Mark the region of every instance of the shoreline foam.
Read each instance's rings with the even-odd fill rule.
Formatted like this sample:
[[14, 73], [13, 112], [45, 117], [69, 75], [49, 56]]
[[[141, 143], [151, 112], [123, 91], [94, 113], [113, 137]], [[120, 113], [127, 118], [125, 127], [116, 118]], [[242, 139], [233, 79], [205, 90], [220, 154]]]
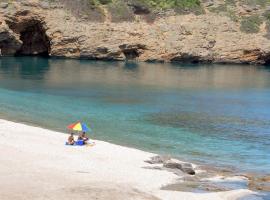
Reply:
[[8, 121], [0, 119], [0, 200], [13, 199], [57, 199], [61, 198], [70, 199], [89, 199], [93, 198], [102, 199], [165, 199], [171, 200], [175, 199], [202, 200], [233, 200], [255, 193], [249, 190], [240, 189], [224, 192], [197, 193], [163, 190], [161, 188], [166, 185], [174, 183], [181, 177], [171, 172], [164, 170], [148, 169], [153, 166], [144, 161], [157, 154], [146, 152], [101, 141], [95, 140], [96, 145], [93, 147], [79, 147], [65, 146], [64, 143], [67, 138], [66, 134], [45, 129]]

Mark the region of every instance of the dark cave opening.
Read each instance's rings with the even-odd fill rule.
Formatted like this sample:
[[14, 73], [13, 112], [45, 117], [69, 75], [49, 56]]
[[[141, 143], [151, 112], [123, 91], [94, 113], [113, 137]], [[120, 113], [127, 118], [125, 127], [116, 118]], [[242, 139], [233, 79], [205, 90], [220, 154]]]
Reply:
[[140, 55], [137, 49], [125, 49], [123, 50], [122, 50], [127, 60], [131, 60], [136, 59]]
[[265, 65], [269, 67], [270, 65], [270, 54], [266, 56], [265, 59]]
[[26, 56], [30, 55], [43, 56], [49, 56], [50, 50], [50, 42], [45, 30], [40, 22], [36, 21], [38, 22], [32, 23], [31, 24], [31, 25], [25, 27], [20, 33], [20, 39], [23, 43], [20, 49], [16, 52], [16, 56]]
[[4, 40], [0, 42], [0, 56], [3, 55], [12, 55], [12, 53], [14, 53], [11, 48], [12, 47], [12, 43], [11, 42], [7, 40]]

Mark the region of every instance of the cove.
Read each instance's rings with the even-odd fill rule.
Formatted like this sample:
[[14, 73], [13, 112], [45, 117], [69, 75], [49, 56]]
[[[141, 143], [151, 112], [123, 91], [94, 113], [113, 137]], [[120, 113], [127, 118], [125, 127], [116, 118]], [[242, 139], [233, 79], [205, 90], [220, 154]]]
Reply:
[[73, 121], [80, 120], [87, 122], [94, 129], [90, 137], [162, 154], [167, 154], [187, 160], [218, 166], [229, 166], [239, 170], [266, 173], [270, 166], [270, 71], [268, 67], [244, 65], [190, 65], [151, 63], [123, 62], [109, 62], [31, 57], [1, 57], [0, 62], [0, 117], [60, 131], [66, 131], [65, 127]]

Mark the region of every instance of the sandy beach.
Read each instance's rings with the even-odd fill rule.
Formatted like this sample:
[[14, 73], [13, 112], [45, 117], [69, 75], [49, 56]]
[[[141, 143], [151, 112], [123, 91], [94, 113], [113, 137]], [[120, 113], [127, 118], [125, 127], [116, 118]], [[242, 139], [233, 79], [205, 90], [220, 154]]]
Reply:
[[159, 199], [174, 200], [178, 199], [185, 200], [236, 200], [252, 193], [251, 191], [242, 189], [224, 192], [200, 193], [181, 192], [177, 191], [161, 190], [161, 187], [174, 183], [180, 176], [168, 171], [153, 169], [153, 165], [145, 162], [145, 160], [149, 160], [154, 154], [101, 141], [95, 141], [95, 146], [85, 146], [81, 147], [64, 145], [67, 138], [66, 134], [40, 128], [12, 122], [0, 119], [0, 200], [7, 200], [38, 199], [74, 199], [78, 200], [89, 199], [111, 199], [124, 200], [128, 199], [137, 200], [145, 199], [154, 200]]

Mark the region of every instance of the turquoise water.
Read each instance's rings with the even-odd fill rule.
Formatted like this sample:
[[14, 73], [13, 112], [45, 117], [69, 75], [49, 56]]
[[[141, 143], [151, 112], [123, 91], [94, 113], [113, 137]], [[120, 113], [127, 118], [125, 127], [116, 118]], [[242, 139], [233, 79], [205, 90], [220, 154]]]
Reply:
[[219, 166], [230, 166], [240, 170], [267, 173], [270, 166], [270, 70], [266, 67], [245, 66], [203, 65], [190, 65], [146, 63], [98, 62], [83, 60], [74, 60], [21, 57], [14, 58], [13, 57], [0, 58], [0, 117], [61, 131], [66, 131], [65, 127], [70, 123], [80, 120], [90, 124], [93, 130], [92, 137], [98, 139], [159, 153], [172, 155], [184, 159]]

